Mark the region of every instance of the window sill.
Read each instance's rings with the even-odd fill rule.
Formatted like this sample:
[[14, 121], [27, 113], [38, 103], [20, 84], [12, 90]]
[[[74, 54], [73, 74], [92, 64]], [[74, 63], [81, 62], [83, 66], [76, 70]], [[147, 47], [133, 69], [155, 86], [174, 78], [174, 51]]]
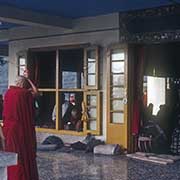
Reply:
[[56, 134], [71, 135], [82, 136], [86, 136], [86, 132], [79, 132], [68, 130], [58, 130], [54, 129], [42, 128], [36, 128], [37, 133], [38, 132], [51, 133]]

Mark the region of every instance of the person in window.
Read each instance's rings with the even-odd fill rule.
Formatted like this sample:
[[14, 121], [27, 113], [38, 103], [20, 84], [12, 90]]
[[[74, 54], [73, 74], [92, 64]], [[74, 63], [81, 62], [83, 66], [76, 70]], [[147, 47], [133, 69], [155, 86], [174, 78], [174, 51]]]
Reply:
[[36, 87], [34, 85], [31, 80], [23, 76], [19, 76], [16, 81], [16, 86], [10, 86], [6, 93], [4, 97], [3, 112], [3, 132], [5, 139], [5, 151], [18, 153], [18, 161], [17, 165], [12, 166], [8, 167], [8, 180], [38, 180], [38, 174], [36, 160], [36, 138], [34, 124], [34, 119], [35, 115], [34, 108], [34, 96], [36, 96], [38, 92]]
[[63, 105], [62, 108], [62, 127], [63, 125], [64, 129], [67, 129], [67, 126], [64, 125], [67, 125], [68, 122], [71, 117], [71, 112], [74, 107], [76, 107], [75, 96], [76, 95], [72, 93], [71, 95], [70, 93], [68, 104], [66, 107], [66, 109], [63, 109]]
[[[62, 105], [61, 106], [61, 110], [60, 110], [62, 114], [61, 113], [62, 117], [63, 118], [70, 104], [69, 101], [68, 102], [65, 98], [65, 96], [63, 93], [61, 96]], [[52, 121], [56, 121], [56, 104], [53, 109], [52, 116]]]
[[82, 131], [82, 124], [81, 117], [81, 113], [78, 109], [77, 107], [74, 107], [71, 111], [69, 119], [66, 120], [66, 125], [65, 123], [64, 127], [66, 130], [71, 130]]

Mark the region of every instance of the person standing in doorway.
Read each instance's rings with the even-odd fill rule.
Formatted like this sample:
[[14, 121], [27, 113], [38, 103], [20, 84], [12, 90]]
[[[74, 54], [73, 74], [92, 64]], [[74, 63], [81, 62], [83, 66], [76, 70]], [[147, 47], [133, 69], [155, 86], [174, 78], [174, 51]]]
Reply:
[[5, 151], [18, 153], [18, 165], [8, 167], [8, 180], [38, 180], [38, 174], [36, 160], [36, 138], [34, 125], [34, 121], [35, 115], [33, 103], [34, 99], [33, 97], [38, 93], [37, 89], [30, 79], [23, 76], [18, 76], [15, 86], [10, 86], [6, 93], [4, 97], [3, 114], [3, 132], [5, 139]]

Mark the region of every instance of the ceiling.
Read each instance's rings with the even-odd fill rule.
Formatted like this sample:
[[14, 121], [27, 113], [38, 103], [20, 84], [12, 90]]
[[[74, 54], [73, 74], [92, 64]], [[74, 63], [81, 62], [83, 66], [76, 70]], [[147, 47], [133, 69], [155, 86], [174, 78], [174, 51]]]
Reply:
[[[67, 26], [72, 23], [73, 19], [84, 17], [94, 16], [107, 14], [117, 12], [123, 12], [127, 11], [145, 9], [150, 8], [170, 5], [175, 4], [179, 4], [180, 0], [0, 0], [0, 30], [7, 30], [19, 26], [44, 25], [56, 26], [66, 28], [72, 28]], [[1, 42], [0, 46], [7, 45], [7, 42]]]
[[180, 0], [42, 0], [0, 0], [0, 5], [7, 5], [28, 10], [41, 12], [42, 13], [46, 13], [50, 15], [57, 15], [69, 18], [77, 18], [81, 17], [94, 16], [102, 14], [106, 14], [116, 12], [126, 11], [138, 9], [142, 9], [156, 7], [162, 6], [169, 5], [173, 3], [180, 3]]
[[[38, 0], [0, 0], [0, 6], [13, 7], [18, 9], [36, 12], [43, 14], [60, 16], [64, 18], [77, 18], [90, 16], [94, 16], [98, 15], [107, 14], [115, 12], [120, 12], [133, 10], [150, 8], [169, 5], [175, 3], [180, 3], [180, 0], [125, 0], [72, 0]], [[8, 29], [17, 26], [17, 24], [21, 24], [22, 23], [18, 23], [6, 22], [6, 18], [4, 23], [3, 20], [0, 25], [0, 29]], [[10, 14], [12, 10], [9, 10]]]
[[[180, 3], [180, 0], [42, 0], [0, 0], [0, 30], [9, 29], [15, 27], [19, 25], [31, 25], [29, 24], [25, 24], [26, 18], [22, 19], [20, 18], [24, 16], [27, 17], [31, 17], [31, 12], [39, 13], [34, 15], [35, 18], [41, 15], [39, 19], [47, 19], [42, 15], [47, 15], [52, 17], [46, 24], [53, 21], [53, 16], [56, 16], [64, 18], [72, 19], [76, 18], [92, 16], [107, 14], [115, 12], [121, 12], [134, 10], [141, 9], [164, 6], [169, 5], [176, 3]], [[26, 10], [30, 13], [26, 16]], [[62, 27], [67, 27], [63, 23]], [[58, 25], [53, 23], [49, 25]], [[22, 20], [20, 22], [17, 18]], [[60, 20], [56, 20], [57, 23]], [[59, 27], [62, 24], [58, 24]], [[21, 12], [19, 13], [19, 11], [23, 11]], [[22, 14], [18, 16], [18, 14]], [[4, 10], [5, 14], [3, 12]], [[10, 19], [9, 17], [10, 14]]]

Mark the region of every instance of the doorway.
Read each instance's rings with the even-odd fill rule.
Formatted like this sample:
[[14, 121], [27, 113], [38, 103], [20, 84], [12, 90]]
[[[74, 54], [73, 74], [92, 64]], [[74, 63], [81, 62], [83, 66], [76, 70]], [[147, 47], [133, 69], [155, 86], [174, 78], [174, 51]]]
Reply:
[[144, 57], [143, 90], [143, 98], [142, 96], [143, 106], [141, 107], [140, 126], [140, 136], [146, 136], [151, 137], [152, 141], [152, 148], [147, 150], [156, 153], [172, 153], [171, 148], [173, 137], [174, 130], [178, 127], [178, 117], [180, 113], [180, 98], [179, 94], [180, 90], [180, 74], [178, 69], [179, 65], [179, 61], [180, 55], [179, 56], [180, 47], [180, 43], [175, 43], [157, 44], [144, 46]]

